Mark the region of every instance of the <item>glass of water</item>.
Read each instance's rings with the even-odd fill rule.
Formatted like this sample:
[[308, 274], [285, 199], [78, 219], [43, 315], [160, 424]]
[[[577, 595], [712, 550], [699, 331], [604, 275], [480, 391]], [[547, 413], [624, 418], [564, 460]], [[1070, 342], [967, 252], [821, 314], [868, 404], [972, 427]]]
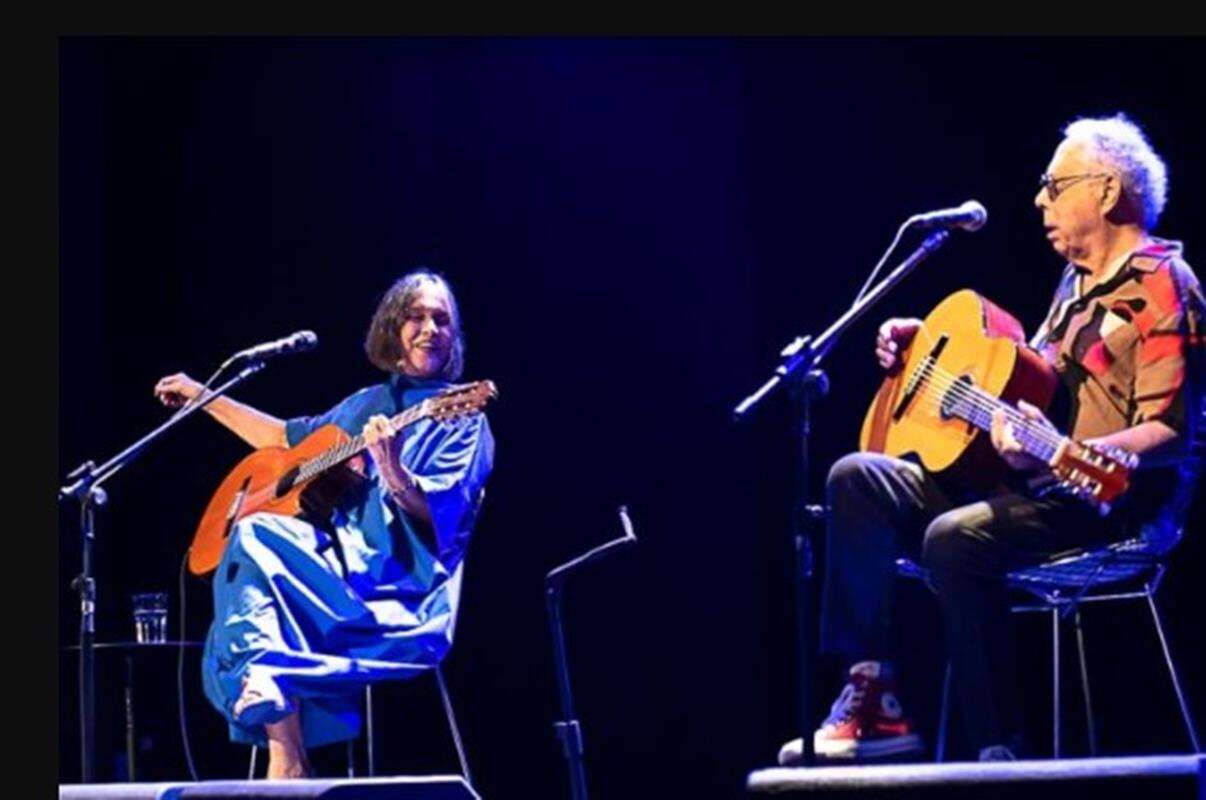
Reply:
[[132, 597], [135, 634], [135, 640], [139, 643], [166, 643], [168, 604], [168, 593], [154, 592], [137, 594]]

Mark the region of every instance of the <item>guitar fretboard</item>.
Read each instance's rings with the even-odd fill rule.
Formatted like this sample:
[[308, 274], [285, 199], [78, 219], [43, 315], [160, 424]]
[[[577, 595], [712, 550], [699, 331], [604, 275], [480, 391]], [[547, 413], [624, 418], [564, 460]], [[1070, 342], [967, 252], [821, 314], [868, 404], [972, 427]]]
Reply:
[[995, 410], [1002, 409], [1008, 414], [1014, 438], [1027, 453], [1048, 463], [1054, 459], [1062, 440], [1058, 434], [1021, 415], [1018, 411], [1008, 404], [969, 383], [957, 382], [944, 392], [941, 407], [944, 414], [962, 419], [984, 431], [991, 431], [992, 417]]
[[[346, 442], [323, 452], [317, 456], [301, 464], [295, 483], [307, 480], [359, 453], [368, 446], [362, 435], [357, 435]], [[431, 405], [427, 399], [422, 402], [409, 408], [391, 418], [391, 423], [396, 432], [431, 414]]]

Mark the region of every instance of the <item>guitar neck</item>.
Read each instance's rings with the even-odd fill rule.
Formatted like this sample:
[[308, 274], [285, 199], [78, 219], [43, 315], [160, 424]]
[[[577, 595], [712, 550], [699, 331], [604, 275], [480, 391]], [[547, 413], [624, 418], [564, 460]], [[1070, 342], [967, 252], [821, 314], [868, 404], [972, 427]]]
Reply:
[[1005, 411], [1015, 439], [1025, 452], [1050, 464], [1059, 452], [1064, 437], [1024, 416], [1013, 406], [971, 385], [960, 384], [962, 387], [957, 396], [944, 403], [943, 410], [948, 414], [963, 420], [986, 432], [991, 431], [992, 415], [998, 409]]
[[[368, 446], [363, 435], [357, 435], [342, 444], [327, 450], [300, 465], [297, 480], [303, 481], [313, 477], [336, 465], [341, 463], [361, 452]], [[391, 418], [390, 422], [395, 431], [399, 431], [429, 415], [428, 403], [425, 401], [407, 409]]]

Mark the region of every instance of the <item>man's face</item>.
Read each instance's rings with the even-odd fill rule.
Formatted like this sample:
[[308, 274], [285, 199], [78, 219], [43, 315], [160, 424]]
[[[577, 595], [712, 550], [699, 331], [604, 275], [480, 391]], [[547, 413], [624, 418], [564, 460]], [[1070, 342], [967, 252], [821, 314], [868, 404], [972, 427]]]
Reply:
[[399, 363], [399, 370], [412, 377], [427, 378], [435, 376], [443, 369], [450, 356], [454, 337], [449, 299], [444, 289], [438, 285], [424, 284], [415, 295], [407, 307], [400, 333], [402, 357]]
[[1047, 175], [1054, 180], [1054, 199], [1048, 186], [1040, 187], [1033, 203], [1041, 210], [1048, 241], [1058, 254], [1067, 260], [1074, 261], [1085, 256], [1087, 246], [1092, 236], [1103, 229], [1107, 209], [1102, 205], [1103, 181], [1115, 179], [1104, 175], [1108, 170], [1092, 158], [1091, 150], [1083, 144], [1065, 141], [1057, 149], [1047, 169]]

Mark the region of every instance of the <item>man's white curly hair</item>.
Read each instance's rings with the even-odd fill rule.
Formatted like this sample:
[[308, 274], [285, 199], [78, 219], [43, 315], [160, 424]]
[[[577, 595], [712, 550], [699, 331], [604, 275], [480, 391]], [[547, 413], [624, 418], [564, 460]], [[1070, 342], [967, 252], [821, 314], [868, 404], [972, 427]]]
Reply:
[[1124, 190], [1142, 212], [1145, 230], [1153, 230], [1166, 204], [1167, 194], [1167, 170], [1163, 161], [1151, 147], [1139, 126], [1122, 112], [1111, 117], [1095, 118], [1080, 118], [1067, 125], [1063, 131], [1066, 140], [1087, 143], [1102, 161], [1119, 173]]

